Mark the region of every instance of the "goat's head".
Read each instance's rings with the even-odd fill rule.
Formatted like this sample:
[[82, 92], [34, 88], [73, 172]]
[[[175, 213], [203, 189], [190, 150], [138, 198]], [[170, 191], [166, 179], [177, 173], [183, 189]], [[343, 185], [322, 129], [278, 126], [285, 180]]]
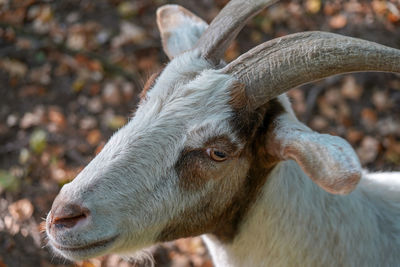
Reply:
[[55, 251], [71, 259], [81, 259], [112, 252], [124, 253], [162, 241], [212, 232], [225, 242], [232, 238], [249, 206], [267, 179], [269, 171], [281, 160], [294, 159], [317, 185], [330, 192], [339, 194], [348, 193], [356, 186], [361, 174], [361, 169], [354, 151], [342, 138], [316, 133], [297, 121], [283, 93], [292, 87], [339, 73], [370, 70], [400, 72], [400, 52], [374, 43], [328, 33], [312, 32], [291, 35], [261, 44], [227, 65], [219, 58], [250, 16], [273, 1], [266, 0], [244, 5], [241, 1], [231, 1], [209, 26], [201, 19], [179, 6], [168, 5], [158, 9], [157, 20], [165, 50], [171, 61], [159, 75], [151, 79], [133, 118], [111, 138], [104, 148], [74, 180], [62, 188], [47, 218], [47, 235]]

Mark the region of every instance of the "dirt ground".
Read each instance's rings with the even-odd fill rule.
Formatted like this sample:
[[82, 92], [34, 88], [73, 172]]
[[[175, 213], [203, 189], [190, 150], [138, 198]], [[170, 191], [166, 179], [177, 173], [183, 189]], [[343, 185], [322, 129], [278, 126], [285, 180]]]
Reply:
[[[62, 185], [72, 180], [76, 175], [100, 150], [112, 133], [125, 124], [135, 109], [142, 86], [148, 77], [168, 62], [161, 48], [155, 17], [156, 8], [167, 3], [177, 3], [191, 10], [209, 22], [228, 1], [222, 0], [151, 1], [141, 0], [122, 1], [118, 0], [0, 0], [0, 267], [36, 266], [73, 266], [74, 264], [51, 254], [46, 246], [45, 238], [39, 231], [54, 198]], [[370, 170], [400, 170], [400, 75], [385, 73], [361, 73], [337, 76], [289, 91], [294, 108], [300, 119], [317, 131], [341, 136], [348, 140], [355, 149], [364, 167]], [[251, 20], [225, 55], [226, 60], [230, 61], [259, 43], [280, 36], [306, 30], [322, 30], [370, 40], [400, 49], [400, 0], [354, 0], [293, 0], [279, 2]], [[200, 237], [194, 237], [156, 246], [149, 249], [157, 266], [213, 266]], [[75, 266], [148, 266], [149, 262], [135, 262], [112, 255], [75, 264]]]

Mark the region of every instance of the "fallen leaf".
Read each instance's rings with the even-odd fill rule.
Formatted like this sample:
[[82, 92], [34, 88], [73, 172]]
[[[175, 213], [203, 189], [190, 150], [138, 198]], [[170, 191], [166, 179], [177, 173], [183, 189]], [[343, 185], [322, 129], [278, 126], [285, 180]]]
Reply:
[[20, 151], [19, 158], [19, 163], [23, 165], [27, 163], [31, 157], [30, 151], [28, 149], [24, 148]]
[[125, 117], [123, 116], [117, 115], [115, 116], [114, 116], [109, 120], [107, 124], [110, 129], [115, 130], [119, 129], [120, 128], [124, 125], [125, 125], [127, 121]]
[[31, 218], [32, 214], [33, 214], [34, 208], [31, 202], [26, 198], [13, 203], [9, 205], [8, 209], [12, 217], [16, 220], [22, 221]]
[[37, 83], [44, 85], [48, 85], [51, 81], [51, 65], [48, 63], [47, 63], [42, 66], [37, 68], [32, 69], [29, 76], [31, 81]]
[[387, 5], [386, 1], [377, 0], [373, 0], [371, 4], [374, 11], [378, 14], [383, 15], [385, 12], [386, 14], [387, 9]]
[[2, 189], [3, 190], [14, 192], [19, 188], [19, 182], [18, 178], [13, 175], [9, 172], [5, 170], [1, 170], [0, 168], [0, 193]]
[[342, 14], [337, 14], [339, 15], [336, 15], [329, 20], [329, 25], [334, 29], [340, 29], [346, 26], [347, 22], [347, 17]]
[[325, 2], [324, 9], [324, 14], [328, 16], [332, 16], [333, 15], [338, 11], [336, 5], [332, 3], [328, 2], [326, 4]]
[[387, 149], [385, 153], [385, 159], [392, 163], [398, 165], [400, 164], [400, 140], [397, 140], [393, 137], [388, 137], [386, 138], [385, 138], [383, 143], [385, 148]]
[[86, 41], [86, 37], [83, 32], [73, 32], [68, 34], [67, 40], [66, 44], [68, 48], [75, 50], [81, 50], [85, 48], [87, 40]]
[[91, 116], [87, 116], [80, 120], [79, 125], [81, 129], [86, 130], [90, 130], [96, 127], [97, 125], [97, 121], [95, 117]]
[[7, 116], [7, 118], [6, 122], [8, 127], [13, 127], [17, 125], [18, 123], [19, 118], [17, 114], [11, 114]]
[[32, 133], [29, 141], [30, 147], [33, 152], [37, 154], [41, 154], [46, 147], [47, 145], [47, 133], [44, 131], [39, 129], [37, 130], [36, 130]]
[[88, 143], [93, 146], [98, 145], [99, 142], [101, 141], [102, 135], [100, 131], [96, 129], [92, 130], [88, 133], [87, 138]]
[[23, 63], [17, 60], [9, 59], [4, 59], [0, 60], [0, 67], [2, 68], [9, 73], [10, 76], [15, 77], [24, 77], [26, 74], [28, 69], [26, 65]]
[[91, 83], [89, 90], [91, 96], [93, 96], [99, 94], [101, 88], [100, 84], [96, 83], [92, 84]]
[[318, 107], [321, 113], [321, 114], [330, 119], [336, 119], [337, 114], [337, 110], [333, 105], [329, 104], [325, 98], [326, 97], [320, 97], [317, 102], [318, 103]]
[[370, 136], [365, 136], [362, 140], [360, 147], [356, 150], [362, 164], [365, 164], [373, 162], [376, 158], [379, 152], [379, 142], [374, 138]]
[[102, 96], [105, 103], [112, 105], [116, 105], [114, 106], [121, 104], [121, 95], [118, 86], [115, 84], [117, 83], [107, 82], [103, 89]]
[[382, 111], [391, 107], [391, 102], [388, 98], [387, 94], [385, 92], [379, 91], [375, 91], [372, 96], [372, 101], [376, 108], [380, 111]]
[[324, 130], [328, 127], [329, 123], [328, 122], [324, 117], [317, 115], [311, 120], [310, 124], [311, 128], [315, 130], [320, 131]]
[[103, 71], [103, 67], [100, 61], [96, 60], [90, 60], [87, 64], [88, 69], [92, 71], [97, 71], [101, 72]]
[[136, 3], [136, 2], [129, 1], [125, 1], [121, 3], [120, 3], [117, 8], [118, 12], [122, 17], [126, 18], [131, 17], [136, 15], [138, 11], [138, 7]]
[[328, 105], [333, 105], [337, 104], [342, 100], [341, 98], [341, 94], [339, 90], [335, 89], [331, 89], [327, 91], [326, 92], [324, 95], [326, 103], [330, 104]]
[[81, 79], [77, 79], [73, 82], [72, 87], [73, 91], [75, 92], [79, 92], [83, 89], [85, 85], [85, 81]]
[[111, 43], [112, 47], [117, 48], [126, 44], [131, 43], [136, 44], [141, 43], [146, 40], [146, 32], [140, 27], [134, 24], [129, 22], [123, 21], [120, 26], [120, 34], [117, 36], [113, 38]]
[[344, 78], [344, 81], [341, 88], [341, 94], [346, 98], [354, 100], [359, 100], [363, 92], [363, 88], [358, 84], [357, 83], [354, 77], [349, 75]]
[[364, 108], [361, 113], [362, 120], [369, 126], [371, 126], [377, 122], [378, 118], [377, 114], [373, 109], [369, 108]]
[[306, 3], [306, 10], [310, 13], [314, 14], [319, 12], [321, 8], [321, 0], [307, 0]]
[[396, 15], [392, 13], [389, 13], [388, 16], [388, 20], [393, 23], [395, 23], [399, 21], [400, 21], [400, 16]]
[[14, 10], [9, 10], [6, 12], [0, 12], [0, 21], [8, 23], [12, 25], [19, 25], [23, 24], [24, 19], [25, 15], [25, 8], [21, 7]]
[[134, 88], [132, 84], [128, 82], [124, 82], [121, 87], [122, 94], [125, 102], [131, 101], [134, 95]]
[[66, 127], [66, 119], [59, 108], [55, 106], [53, 106], [49, 108], [48, 113], [48, 117], [49, 121], [53, 123], [60, 129], [62, 129]]
[[32, 41], [28, 39], [22, 37], [17, 39], [17, 43], [15, 45], [20, 49], [22, 49], [27, 50], [32, 48]]
[[363, 132], [355, 129], [348, 129], [347, 132], [346, 136], [346, 140], [348, 140], [351, 144], [355, 144], [359, 142], [363, 137]]
[[67, 180], [66, 177], [66, 172], [62, 167], [52, 164], [52, 166], [50, 168], [50, 174], [52, 179], [59, 182], [63, 182], [63, 181]]
[[88, 110], [92, 113], [96, 114], [100, 112], [103, 108], [103, 105], [100, 97], [96, 96], [89, 99], [87, 104]]
[[36, 107], [33, 112], [29, 112], [25, 113], [23, 117], [21, 118], [19, 126], [23, 129], [29, 128], [31, 127], [40, 125], [43, 121], [45, 112], [43, 107], [41, 106], [37, 107]]
[[37, 96], [41, 96], [45, 95], [46, 91], [46, 89], [42, 86], [31, 84], [32, 85], [28, 85], [21, 87], [19, 90], [19, 94], [17, 94], [21, 97], [28, 97]]

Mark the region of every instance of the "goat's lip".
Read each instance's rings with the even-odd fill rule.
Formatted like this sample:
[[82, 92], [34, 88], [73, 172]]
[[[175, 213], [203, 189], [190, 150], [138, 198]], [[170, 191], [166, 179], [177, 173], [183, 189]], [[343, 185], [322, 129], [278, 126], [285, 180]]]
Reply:
[[65, 246], [58, 244], [55, 242], [51, 242], [53, 246], [59, 250], [64, 251], [80, 251], [94, 249], [101, 247], [105, 247], [109, 245], [115, 241], [118, 237], [120, 235], [117, 235], [110, 238], [106, 239], [105, 239], [80, 246]]

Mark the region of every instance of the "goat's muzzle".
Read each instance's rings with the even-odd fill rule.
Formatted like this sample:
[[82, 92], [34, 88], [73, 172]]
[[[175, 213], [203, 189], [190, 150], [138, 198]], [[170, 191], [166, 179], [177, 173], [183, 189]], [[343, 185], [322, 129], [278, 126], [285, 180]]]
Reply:
[[79, 204], [75, 203], [66, 203], [61, 199], [57, 198], [55, 201], [51, 210], [49, 225], [50, 231], [56, 231], [55, 229], [59, 230], [64, 229], [69, 229], [74, 227], [81, 223], [82, 223], [88, 219], [90, 213], [88, 209]]

